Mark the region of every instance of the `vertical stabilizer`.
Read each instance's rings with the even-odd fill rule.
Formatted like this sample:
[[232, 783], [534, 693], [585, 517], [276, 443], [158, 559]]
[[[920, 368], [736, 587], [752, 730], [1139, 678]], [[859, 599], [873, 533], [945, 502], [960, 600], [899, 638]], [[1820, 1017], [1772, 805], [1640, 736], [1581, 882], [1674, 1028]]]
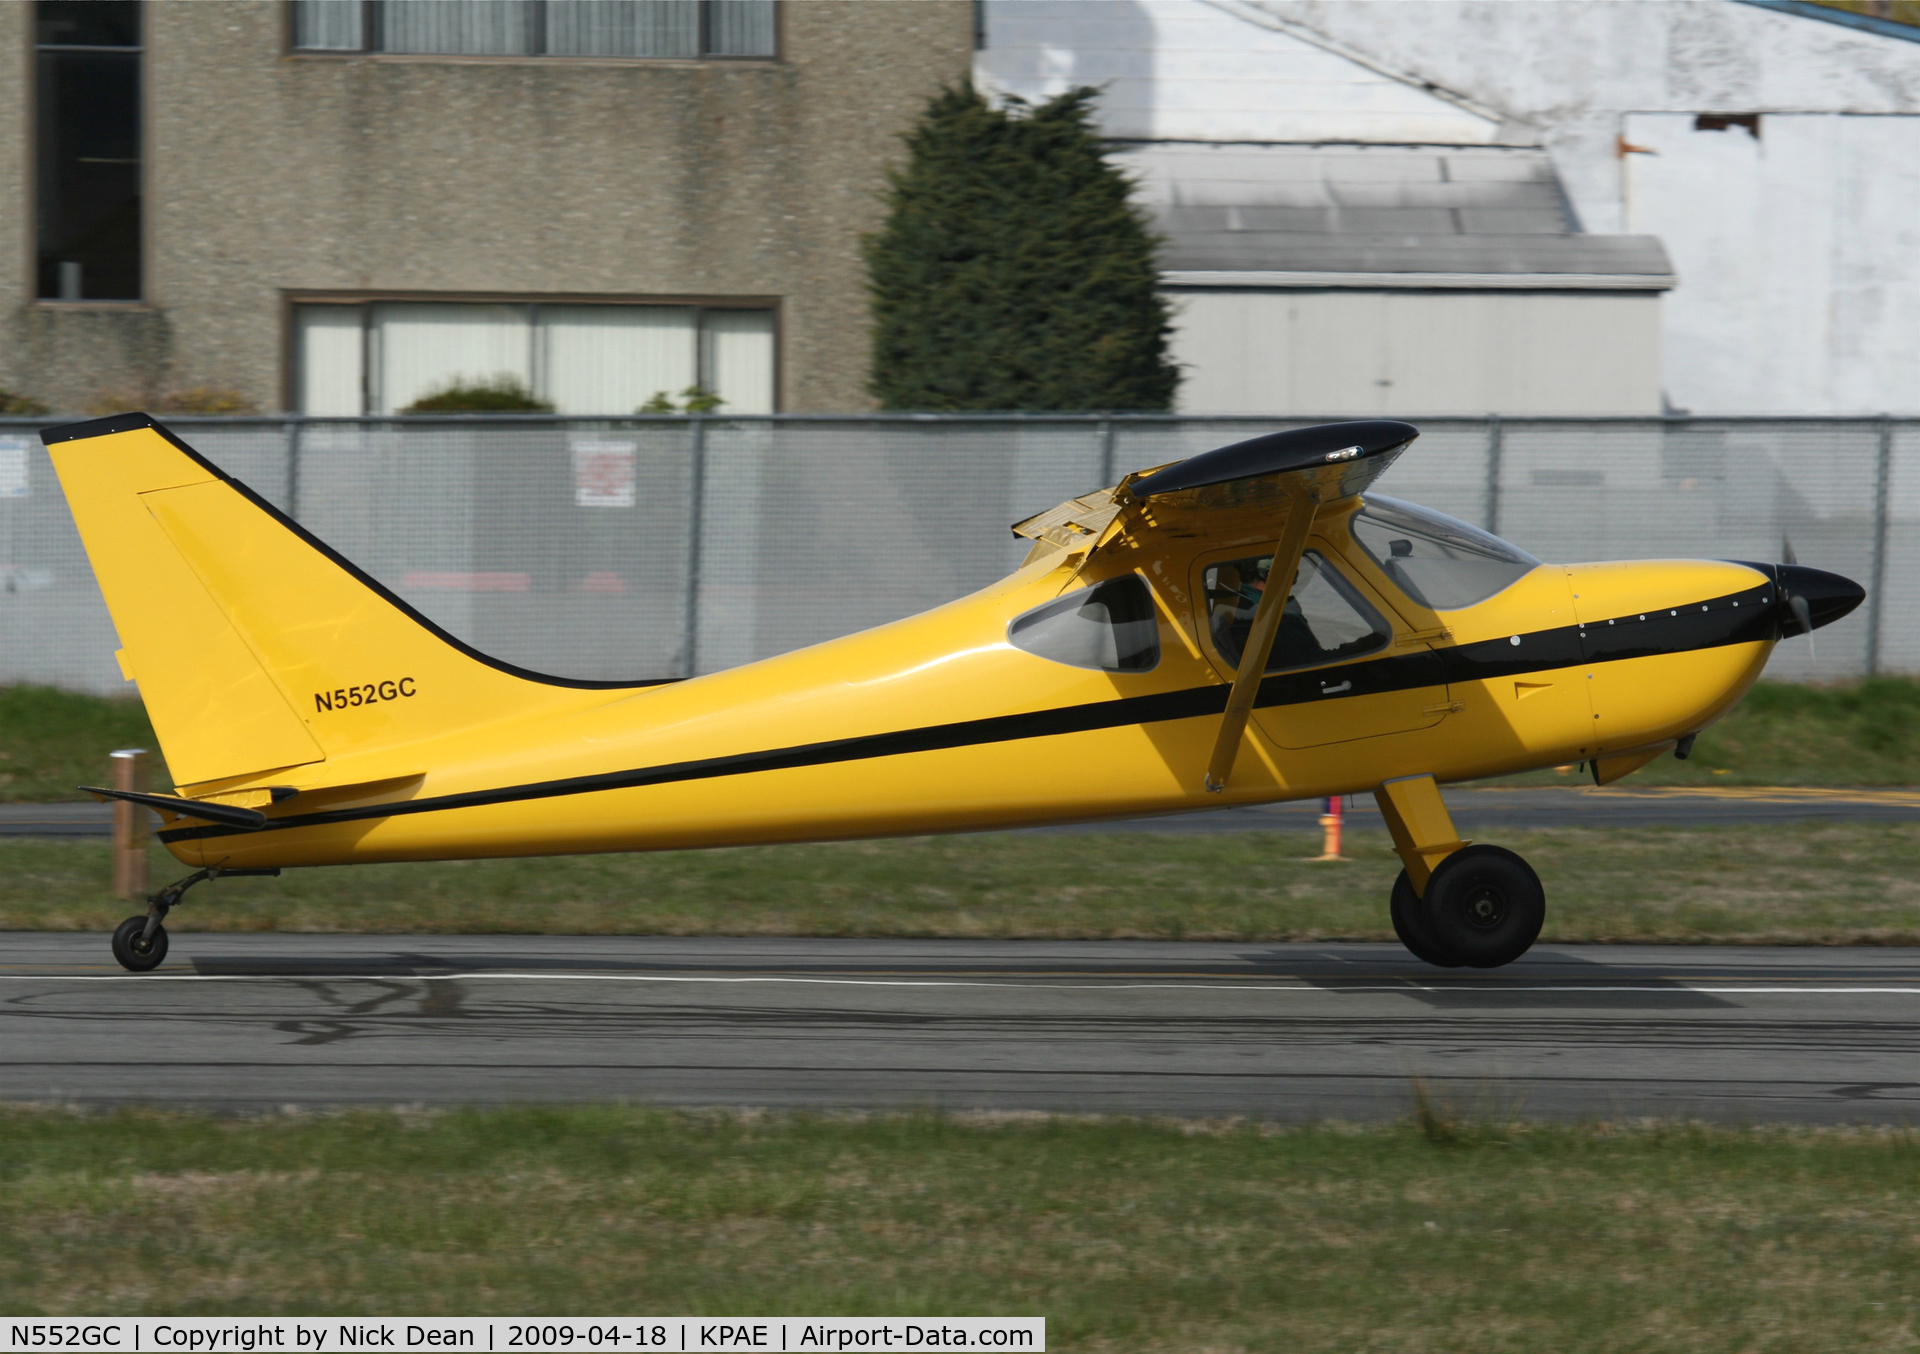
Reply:
[[42, 432], [122, 643], [121, 670], [139, 686], [176, 783], [188, 787], [253, 778], [350, 754], [373, 751], [503, 719], [592, 703], [586, 691], [650, 684], [569, 680], [532, 673], [480, 654], [437, 627], [143, 414], [127, 414]]

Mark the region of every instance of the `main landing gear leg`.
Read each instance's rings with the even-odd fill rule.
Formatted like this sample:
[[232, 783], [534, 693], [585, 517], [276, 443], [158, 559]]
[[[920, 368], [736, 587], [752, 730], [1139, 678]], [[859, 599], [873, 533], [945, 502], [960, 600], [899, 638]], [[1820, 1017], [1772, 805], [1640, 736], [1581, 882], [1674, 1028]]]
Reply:
[[1374, 793], [1405, 868], [1395, 881], [1390, 911], [1397, 936], [1414, 956], [1436, 966], [1497, 968], [1523, 955], [1538, 936], [1544, 920], [1544, 891], [1536, 874], [1521, 857], [1500, 847], [1470, 844], [1459, 839], [1435, 781], [1429, 774], [1387, 781]]
[[126, 918], [114, 932], [111, 943], [113, 956], [125, 968], [134, 972], [145, 972], [156, 968], [166, 957], [169, 941], [163, 924], [171, 909], [180, 903], [188, 890], [199, 882], [225, 876], [278, 876], [278, 868], [226, 869], [217, 866], [204, 868], [150, 895], [147, 913]]

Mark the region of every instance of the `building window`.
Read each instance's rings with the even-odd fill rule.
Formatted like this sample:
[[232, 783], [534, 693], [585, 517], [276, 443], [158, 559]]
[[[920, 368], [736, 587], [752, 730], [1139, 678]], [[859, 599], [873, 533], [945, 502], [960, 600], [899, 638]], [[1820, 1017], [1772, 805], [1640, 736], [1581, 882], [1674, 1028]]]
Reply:
[[776, 0], [293, 0], [293, 48], [313, 52], [381, 52], [413, 54], [691, 59], [768, 58], [776, 54]]
[[303, 303], [294, 305], [295, 405], [303, 414], [332, 415], [391, 414], [448, 385], [509, 377], [565, 415], [632, 414], [661, 394], [680, 407], [695, 386], [720, 397], [722, 413], [772, 413], [775, 406], [775, 325], [771, 309], [605, 303], [578, 304], [391, 301], [359, 303]]
[[37, 297], [48, 300], [133, 300], [141, 297], [141, 15], [138, 0], [38, 0], [35, 6], [36, 75], [35, 110]]

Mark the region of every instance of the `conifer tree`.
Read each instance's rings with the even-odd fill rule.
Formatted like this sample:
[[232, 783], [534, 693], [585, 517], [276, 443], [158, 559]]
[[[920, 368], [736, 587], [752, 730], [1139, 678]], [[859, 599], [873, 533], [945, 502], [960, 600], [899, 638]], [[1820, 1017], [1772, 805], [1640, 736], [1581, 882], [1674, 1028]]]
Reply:
[[935, 96], [919, 124], [907, 134], [908, 160], [890, 175], [887, 222], [864, 242], [874, 321], [872, 391], [886, 410], [1167, 410], [1180, 377], [1167, 355], [1168, 305], [1157, 292], [1156, 239], [1129, 197], [1127, 177], [1107, 161], [1093, 125], [1094, 89], [1080, 88], [1034, 107], [1016, 99], [997, 109], [968, 84]]

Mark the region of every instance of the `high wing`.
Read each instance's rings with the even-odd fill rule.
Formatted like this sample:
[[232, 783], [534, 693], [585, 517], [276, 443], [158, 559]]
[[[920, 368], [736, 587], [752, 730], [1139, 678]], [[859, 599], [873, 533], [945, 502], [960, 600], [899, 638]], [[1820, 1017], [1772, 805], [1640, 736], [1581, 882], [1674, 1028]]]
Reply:
[[[1304, 491], [1317, 503], [1331, 502], [1363, 492], [1420, 433], [1413, 425], [1393, 420], [1367, 420], [1313, 426], [1266, 435], [1226, 446], [1122, 481], [1120, 488], [1139, 500], [1212, 489], [1222, 502], [1244, 503], [1262, 485], [1283, 493]], [[1195, 502], [1203, 507], [1211, 501], [1203, 495]]]
[[1224, 791], [1284, 614], [1285, 606], [1319, 507], [1363, 493], [1420, 434], [1413, 425], [1391, 420], [1367, 420], [1305, 427], [1253, 438], [1125, 478], [1117, 486], [1073, 499], [1013, 525], [1014, 534], [1034, 540], [1029, 562], [1055, 551], [1083, 551], [1087, 557], [1124, 530], [1129, 511], [1149, 515], [1157, 503], [1191, 508], [1242, 507], [1269, 501], [1285, 518], [1268, 577], [1281, 582], [1263, 591], [1235, 677], [1203, 784], [1210, 793]]

